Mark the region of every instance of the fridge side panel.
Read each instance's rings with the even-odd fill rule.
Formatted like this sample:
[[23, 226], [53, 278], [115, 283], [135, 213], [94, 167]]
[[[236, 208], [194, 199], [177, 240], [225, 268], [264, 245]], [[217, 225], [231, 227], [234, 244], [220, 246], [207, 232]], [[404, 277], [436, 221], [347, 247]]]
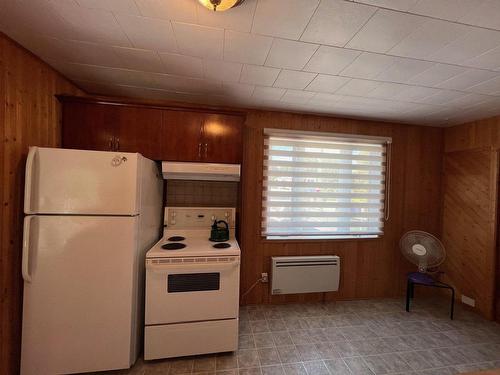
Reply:
[[137, 215], [139, 205], [137, 179], [139, 154], [129, 153], [90, 151], [48, 148], [31, 147], [26, 165], [25, 214], [50, 214]]
[[139, 156], [139, 174], [138, 176], [140, 196], [139, 221], [137, 237], [138, 249], [137, 269], [136, 274], [138, 278], [137, 282], [138, 286], [137, 293], [135, 297], [137, 310], [135, 312], [134, 326], [133, 328], [136, 333], [136, 339], [132, 354], [136, 356], [140, 352], [143, 341], [144, 313], [145, 260], [145, 254], [160, 238], [162, 234], [163, 224], [163, 186], [164, 182], [159, 167], [155, 162], [141, 156]]
[[24, 293], [21, 369], [21, 375], [36, 375], [72, 373], [127, 368], [136, 360], [130, 356], [134, 333], [132, 329], [133, 302], [137, 287], [132, 276], [136, 267], [137, 251], [135, 239], [138, 225], [138, 217], [53, 216], [27, 216], [29, 233], [26, 253], [28, 258], [26, 262], [29, 277], [24, 280]]

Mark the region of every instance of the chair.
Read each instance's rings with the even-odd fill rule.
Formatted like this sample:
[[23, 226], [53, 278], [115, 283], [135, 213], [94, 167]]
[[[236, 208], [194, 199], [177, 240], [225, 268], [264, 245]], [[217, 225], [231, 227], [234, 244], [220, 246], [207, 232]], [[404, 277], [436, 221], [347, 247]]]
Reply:
[[451, 298], [450, 319], [453, 320], [454, 309], [455, 291], [453, 287], [445, 283], [438, 281], [434, 279], [426, 273], [418, 272], [413, 272], [408, 274], [407, 279], [406, 304], [406, 311], [409, 312], [410, 310], [410, 301], [414, 296], [414, 286], [417, 285], [447, 289], [451, 290]]

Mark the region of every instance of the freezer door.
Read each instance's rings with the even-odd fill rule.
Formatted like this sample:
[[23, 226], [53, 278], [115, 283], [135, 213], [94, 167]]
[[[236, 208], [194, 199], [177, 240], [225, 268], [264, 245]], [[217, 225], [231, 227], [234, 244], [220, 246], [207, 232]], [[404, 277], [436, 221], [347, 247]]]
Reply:
[[137, 255], [136, 239], [139, 217], [46, 216], [26, 216], [24, 228], [23, 261], [24, 294], [21, 369], [21, 375], [51, 375], [128, 368], [135, 360], [136, 341], [135, 330], [139, 318], [138, 305], [135, 301], [138, 286], [137, 269], [143, 261]]
[[24, 209], [26, 214], [81, 214], [136, 215], [139, 210], [139, 183], [138, 160], [139, 154], [129, 153], [88, 151], [48, 148], [31, 147], [28, 156], [26, 166], [26, 177]]

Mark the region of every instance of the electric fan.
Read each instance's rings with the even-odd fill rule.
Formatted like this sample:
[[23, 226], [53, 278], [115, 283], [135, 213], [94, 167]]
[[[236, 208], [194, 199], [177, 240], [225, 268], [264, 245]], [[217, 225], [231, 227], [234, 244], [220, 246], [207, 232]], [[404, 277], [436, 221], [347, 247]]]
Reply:
[[413, 230], [414, 231], [409, 231], [403, 235], [400, 241], [400, 249], [407, 260], [418, 266], [419, 272], [424, 273], [428, 272], [428, 270], [439, 266], [444, 260], [446, 255], [444, 247], [440, 240], [431, 234], [423, 231]]

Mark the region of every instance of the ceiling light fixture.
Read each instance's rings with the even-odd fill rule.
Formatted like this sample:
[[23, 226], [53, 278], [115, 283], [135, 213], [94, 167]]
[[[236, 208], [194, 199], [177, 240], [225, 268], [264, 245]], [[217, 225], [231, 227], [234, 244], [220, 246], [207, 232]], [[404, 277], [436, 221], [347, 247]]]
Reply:
[[246, 0], [198, 0], [202, 5], [208, 9], [215, 11], [224, 11], [237, 6], [243, 3]]

